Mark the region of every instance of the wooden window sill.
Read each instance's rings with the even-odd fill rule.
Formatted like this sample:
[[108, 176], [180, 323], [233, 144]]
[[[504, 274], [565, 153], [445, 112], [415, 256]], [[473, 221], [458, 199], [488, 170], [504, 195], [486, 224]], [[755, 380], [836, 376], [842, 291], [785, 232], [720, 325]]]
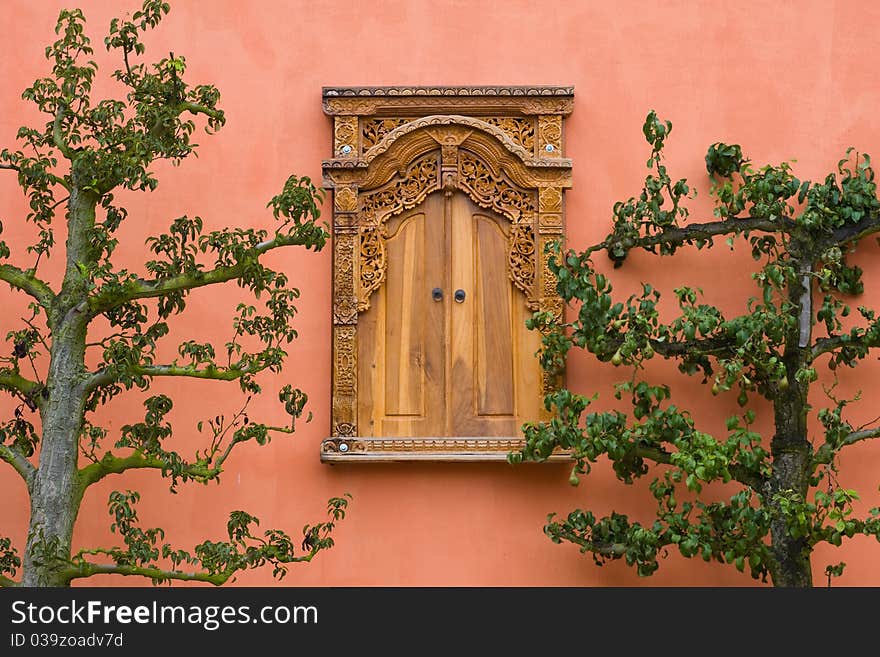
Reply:
[[[434, 462], [507, 462], [507, 455], [511, 452], [520, 450], [524, 444], [523, 437], [409, 437], [405, 438], [373, 437], [333, 437], [322, 441], [320, 454], [322, 463], [380, 463], [417, 461]], [[571, 459], [567, 453], [559, 453], [552, 456], [547, 460], [556, 461]]]

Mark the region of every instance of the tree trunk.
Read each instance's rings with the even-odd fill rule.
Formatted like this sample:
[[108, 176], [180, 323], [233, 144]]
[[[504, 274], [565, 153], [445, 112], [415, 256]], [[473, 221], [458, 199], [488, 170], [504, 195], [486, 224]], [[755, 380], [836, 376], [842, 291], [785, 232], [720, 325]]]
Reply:
[[85, 347], [88, 318], [80, 306], [87, 294], [87, 279], [81, 268], [94, 262], [90, 241], [95, 219], [95, 197], [74, 187], [69, 202], [67, 252], [67, 263], [63, 285], [54, 306], [48, 313], [52, 339], [47, 385], [48, 396], [41, 406], [42, 431], [38, 468], [35, 474], [31, 490], [31, 514], [23, 568], [22, 585], [27, 586], [65, 586], [69, 583], [62, 574], [71, 553], [71, 539], [83, 492], [77, 469], [79, 437], [83, 422], [86, 391]]
[[[769, 487], [769, 506], [773, 515], [771, 523], [771, 544], [776, 564], [771, 571], [774, 587], [812, 587], [811, 546], [805, 537], [793, 538], [788, 523], [782, 515], [777, 496], [794, 493], [802, 503], [808, 494], [811, 469], [812, 451], [807, 432], [807, 419], [809, 382], [797, 382], [797, 371], [809, 364], [812, 320], [812, 280], [810, 276], [811, 263], [804, 257], [795, 262], [798, 280], [789, 286], [788, 299], [800, 309], [797, 323], [786, 338], [784, 361], [790, 386], [785, 391], [779, 391], [774, 399], [775, 433], [771, 443], [772, 471]], [[807, 249], [792, 249], [796, 252], [809, 253]]]
[[770, 508], [774, 515], [771, 525], [771, 540], [776, 566], [772, 571], [773, 586], [788, 587], [812, 587], [812, 572], [810, 554], [812, 550], [805, 537], [792, 538], [787, 520], [781, 515], [779, 503], [772, 498], [791, 492], [796, 493], [804, 501], [808, 492], [811, 458], [811, 450], [806, 431], [806, 387], [799, 384], [791, 386], [792, 393], [775, 400], [776, 432], [771, 445], [773, 468], [770, 484]]
[[68, 584], [60, 578], [60, 571], [66, 564], [58, 559], [69, 559], [73, 528], [82, 494], [77, 468], [78, 437], [82, 425], [84, 401], [82, 391], [82, 352], [84, 348], [84, 331], [70, 325], [54, 336], [48, 382], [49, 397], [42, 413], [43, 425], [39, 467], [34, 477], [31, 493], [31, 513], [22, 582], [24, 586], [60, 586]]

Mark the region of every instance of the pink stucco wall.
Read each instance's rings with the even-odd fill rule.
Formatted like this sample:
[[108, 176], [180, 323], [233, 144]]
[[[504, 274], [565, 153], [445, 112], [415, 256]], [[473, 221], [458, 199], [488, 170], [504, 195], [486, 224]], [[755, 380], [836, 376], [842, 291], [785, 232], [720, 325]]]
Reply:
[[[880, 5], [872, 2], [621, 2], [486, 0], [200, 2], [177, 0], [159, 32], [149, 37], [148, 55], [185, 54], [191, 81], [212, 82], [220, 88], [229, 123], [216, 137], [199, 136], [201, 153], [178, 168], [159, 166], [160, 186], [154, 194], [126, 195], [131, 216], [122, 234], [118, 260], [132, 267], [145, 260], [144, 237], [162, 231], [177, 215], [198, 213], [210, 227], [271, 224], [264, 206], [292, 171], [320, 180], [320, 160], [330, 154], [330, 121], [321, 111], [321, 85], [459, 85], [574, 84], [575, 109], [566, 126], [566, 155], [574, 161], [574, 187], [566, 196], [568, 243], [579, 248], [602, 238], [609, 229], [611, 204], [638, 191], [644, 175], [645, 145], [639, 128], [652, 107], [675, 124], [667, 155], [672, 175], [689, 177], [700, 189], [693, 216], [709, 216], [703, 161], [706, 145], [718, 140], [739, 142], [757, 164], [795, 158], [800, 177], [823, 177], [849, 146], [880, 154], [876, 122], [880, 85], [871, 47], [880, 24]], [[172, 496], [158, 474], [139, 472], [102, 482], [87, 494], [74, 540], [80, 546], [110, 543], [105, 496], [114, 488], [140, 489], [142, 523], [164, 525], [172, 542], [188, 548], [207, 537], [221, 538], [229, 509], [246, 508], [261, 518], [263, 527], [279, 526], [292, 531], [323, 516], [324, 499], [347, 491], [355, 495], [349, 517], [338, 527], [337, 546], [308, 565], [292, 569], [286, 585], [748, 585], [752, 580], [732, 569], [671, 556], [653, 579], [641, 580], [619, 563], [600, 569], [570, 546], [553, 546], [540, 531], [546, 514], [583, 505], [604, 513], [613, 508], [650, 520], [647, 486], [624, 487], [602, 466], [578, 488], [567, 486], [567, 466], [443, 465], [324, 466], [318, 462], [318, 442], [328, 434], [330, 255], [291, 251], [271, 257], [302, 289], [297, 340], [283, 375], [262, 377], [267, 391], [291, 381], [309, 393], [315, 418], [291, 439], [277, 438], [268, 448], [242, 447], [217, 486], [188, 485]], [[18, 126], [36, 118], [19, 93], [48, 67], [40, 54], [50, 39], [59, 8], [76, 2], [5, 0], [0, 6], [4, 37], [0, 47], [0, 146], [11, 146]], [[635, 255], [615, 277], [622, 292], [649, 278], [664, 290], [686, 281], [705, 287], [709, 300], [739, 311], [751, 289], [748, 257], [733, 257], [717, 247], [705, 259], [687, 253], [663, 263]], [[162, 382], [154, 387], [176, 398], [174, 446], [194, 450], [196, 420], [239, 408], [236, 384]], [[173, 358], [175, 338], [226, 340], [238, 292], [231, 287], [194, 293], [165, 350]], [[880, 585], [880, 545], [862, 538], [835, 552], [820, 550], [815, 560], [817, 582], [826, 563], [842, 560], [850, 564], [841, 583]], [[723, 428], [723, 417], [737, 408], [733, 397], [705, 398], [701, 387], [659, 367], [675, 381], [675, 389], [707, 430]], [[880, 450], [864, 444], [843, 459], [842, 481], [876, 503]], [[0, 471], [3, 501], [0, 531], [23, 546], [27, 517], [26, 494], [10, 469]], [[27, 208], [10, 175], [0, 178], [0, 215], [8, 242], [22, 241], [29, 231], [20, 225]], [[113, 70], [101, 44], [108, 22], [120, 6], [135, 9], [136, 1], [82, 0], [103, 69]], [[607, 390], [616, 373], [584, 356], [574, 359], [568, 378], [573, 387]], [[877, 416], [873, 382], [880, 370], [872, 360], [841, 387], [849, 391], [864, 389], [869, 401], [852, 417], [855, 424]], [[100, 416], [112, 433], [142, 414], [140, 393], [115, 400]], [[877, 302], [877, 246], [868, 243], [857, 260], [868, 271], [865, 302]], [[3, 289], [0, 329], [4, 335], [26, 302]], [[250, 409], [270, 419], [281, 419], [272, 393]], [[269, 570], [240, 575], [239, 584], [270, 585]], [[56, 255], [45, 270], [57, 273], [61, 259]]]

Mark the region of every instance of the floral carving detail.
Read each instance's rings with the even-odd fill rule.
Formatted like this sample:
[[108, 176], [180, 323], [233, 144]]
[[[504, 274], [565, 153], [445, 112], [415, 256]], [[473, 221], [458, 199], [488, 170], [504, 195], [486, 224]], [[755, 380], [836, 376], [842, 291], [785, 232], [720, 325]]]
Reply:
[[334, 422], [333, 429], [334, 435], [341, 436], [354, 435], [356, 431], [356, 421], [355, 414], [357, 394], [357, 360], [356, 325], [334, 326], [333, 379], [333, 392], [332, 415]]
[[521, 105], [521, 110], [523, 114], [541, 115], [551, 114], [558, 115], [567, 115], [571, 113], [573, 109], [573, 98], [563, 98], [565, 99], [542, 98], [536, 98], [528, 100]]
[[379, 104], [376, 100], [370, 99], [365, 100], [348, 98], [343, 99], [333, 98], [327, 98], [325, 95], [324, 106], [324, 111], [332, 115], [338, 115], [342, 114], [349, 115], [369, 115], [375, 113]]
[[413, 119], [406, 118], [379, 118], [377, 119], [367, 119], [363, 121], [362, 128], [362, 140], [364, 152], [374, 146], [388, 133]]
[[321, 446], [321, 450], [322, 454], [341, 454], [362, 453], [366, 451], [366, 447], [362, 440], [350, 440], [355, 434], [355, 426], [350, 423], [338, 423], [333, 433], [334, 437], [322, 441]]
[[356, 377], [357, 359], [355, 339], [355, 326], [336, 326], [335, 333], [334, 373], [335, 377], [334, 386], [336, 395], [353, 396], [356, 389]]
[[360, 232], [360, 275], [361, 287], [358, 297], [358, 311], [363, 312], [369, 308], [372, 292], [378, 288], [384, 280], [386, 268], [386, 256], [384, 240], [380, 234], [380, 228], [376, 226], [363, 226]]
[[351, 187], [337, 187], [334, 191], [334, 196], [336, 209], [340, 212], [354, 212], [357, 208], [357, 192]]
[[[525, 440], [520, 438], [373, 438], [356, 436], [353, 425], [344, 423], [337, 426], [333, 437], [321, 442], [322, 461], [344, 461], [349, 456], [354, 456], [353, 462], [360, 457], [373, 461], [382, 461], [384, 456], [390, 460], [421, 460], [425, 453], [451, 456], [453, 460], [465, 461], [472, 460], [468, 455], [479, 455], [479, 460], [485, 460], [486, 455], [491, 455], [500, 461], [506, 460], [508, 452], [521, 450], [525, 444]], [[550, 460], [567, 459], [567, 453], [559, 452], [551, 455]]]
[[324, 112], [333, 115], [354, 115], [367, 116], [374, 115], [379, 109], [396, 111], [398, 115], [408, 116], [417, 113], [461, 113], [461, 110], [482, 109], [487, 106], [507, 108], [519, 115], [570, 114], [573, 109], [573, 87], [453, 87], [431, 88], [418, 87], [404, 88], [350, 88], [329, 88], [324, 90]]
[[516, 223], [530, 220], [531, 216], [536, 211], [534, 195], [515, 187], [505, 179], [495, 175], [487, 165], [470, 153], [462, 151], [459, 158], [459, 171], [461, 183], [471, 195], [477, 203], [484, 207], [498, 211]]
[[357, 143], [357, 130], [358, 120], [356, 116], [337, 116], [335, 120], [335, 152], [337, 157], [355, 158], [358, 154]]
[[357, 403], [357, 326], [333, 326], [333, 434], [337, 436], [354, 436], [357, 432], [356, 419], [354, 415]]
[[[340, 422], [335, 424], [332, 435], [336, 437], [345, 438], [349, 438], [355, 436], [357, 432], [356, 424], [348, 422]], [[345, 441], [336, 441], [332, 438], [322, 442], [322, 451], [333, 452], [338, 451], [343, 453], [350, 450], [339, 449], [339, 446]], [[325, 450], [325, 444], [327, 444], [327, 448]]]
[[[558, 280], [550, 268], [550, 245], [559, 240], [560, 236], [544, 236], [541, 241], [541, 304], [539, 309], [544, 312], [551, 312], [557, 322], [562, 322], [564, 309], [562, 299], [556, 289]], [[558, 389], [562, 377], [551, 374], [545, 370], [542, 374], [542, 389], [544, 394], [548, 394]]]
[[397, 177], [387, 184], [375, 191], [363, 194], [361, 212], [363, 223], [375, 225], [389, 216], [415, 206], [431, 191], [437, 190], [439, 183], [439, 166], [437, 152], [433, 152], [413, 162], [402, 177]]
[[534, 148], [534, 125], [532, 119], [517, 117], [489, 117], [482, 120], [499, 128], [503, 131], [517, 143], [531, 153]]
[[556, 115], [539, 116], [539, 148], [540, 152], [539, 156], [546, 157], [561, 157], [562, 151], [562, 121], [560, 116]]
[[354, 285], [355, 244], [357, 236], [351, 233], [335, 234], [334, 241], [334, 324], [349, 324], [357, 320], [357, 306]]
[[[405, 135], [418, 130], [443, 126], [454, 126], [460, 128], [476, 128], [484, 131], [495, 137], [503, 144], [506, 149], [524, 161], [546, 165], [555, 166], [558, 161], [553, 159], [545, 160], [534, 159], [534, 154], [524, 148], [500, 128], [487, 122], [483, 119], [457, 115], [431, 115], [408, 121], [390, 131], [374, 146], [367, 151], [365, 155], [369, 161], [386, 152], [393, 143]], [[450, 142], [444, 142], [441, 137], [438, 143], [451, 143], [460, 144], [467, 135], [460, 139]]]
[[560, 188], [556, 187], [546, 187], [541, 188], [539, 197], [540, 203], [540, 208], [542, 212], [558, 212], [561, 210], [562, 202], [562, 192]]
[[556, 233], [561, 232], [563, 225], [562, 215], [558, 213], [543, 213], [539, 215], [539, 228], [540, 232], [549, 233]]
[[550, 268], [550, 259], [551, 255], [549, 251], [550, 245], [560, 239], [558, 236], [546, 236], [542, 239], [541, 260], [542, 294], [544, 306], [541, 310], [552, 312], [557, 318], [561, 320], [562, 314], [562, 300], [557, 291], [557, 278]]
[[517, 224], [512, 226], [509, 241], [509, 255], [508, 260], [510, 277], [514, 284], [526, 294], [529, 305], [533, 310], [538, 308], [533, 306], [535, 275], [536, 270], [535, 261], [535, 238], [532, 226], [525, 224]]

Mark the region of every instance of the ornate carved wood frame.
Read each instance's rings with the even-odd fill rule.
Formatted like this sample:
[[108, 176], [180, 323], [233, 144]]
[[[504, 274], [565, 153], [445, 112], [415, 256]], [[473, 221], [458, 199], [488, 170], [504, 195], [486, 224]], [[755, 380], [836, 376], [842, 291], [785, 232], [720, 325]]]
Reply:
[[[562, 305], [543, 247], [563, 235], [563, 190], [571, 186], [571, 161], [564, 157], [563, 120], [573, 109], [573, 87], [352, 87], [323, 89], [323, 109], [333, 120], [333, 158], [323, 161], [324, 188], [333, 189], [332, 436], [321, 443], [321, 459], [326, 462], [357, 462], [411, 460], [504, 461], [508, 452], [521, 448], [522, 440], [501, 438], [444, 438], [414, 439], [368, 438], [357, 435], [357, 337], [359, 313], [369, 308], [371, 293], [381, 285], [385, 276], [384, 222], [387, 218], [419, 204], [431, 191], [461, 189], [475, 202], [506, 217], [511, 223], [508, 273], [513, 283], [525, 293], [529, 308], [562, 314]], [[554, 384], [545, 380], [545, 390]]]

